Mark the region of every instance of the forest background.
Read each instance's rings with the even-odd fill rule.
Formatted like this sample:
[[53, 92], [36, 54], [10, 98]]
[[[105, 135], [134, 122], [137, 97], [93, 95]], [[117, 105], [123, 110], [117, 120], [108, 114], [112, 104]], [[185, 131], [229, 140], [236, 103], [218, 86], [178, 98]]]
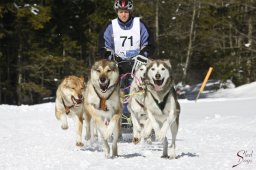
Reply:
[[[66, 75], [82, 75], [88, 78], [90, 67], [99, 57], [97, 53], [98, 34], [105, 24], [116, 16], [113, 6], [114, 0], [0, 0], [0, 104], [34, 104], [43, 102], [43, 98], [54, 96], [57, 86]], [[215, 68], [211, 78], [223, 81], [229, 79], [233, 81], [236, 86], [256, 81], [256, 0], [250, 0], [134, 0], [134, 16], [140, 16], [149, 27], [155, 38], [156, 48], [153, 58], [170, 59], [175, 76], [175, 82], [182, 82], [186, 84], [193, 84], [201, 82], [210, 66]]]

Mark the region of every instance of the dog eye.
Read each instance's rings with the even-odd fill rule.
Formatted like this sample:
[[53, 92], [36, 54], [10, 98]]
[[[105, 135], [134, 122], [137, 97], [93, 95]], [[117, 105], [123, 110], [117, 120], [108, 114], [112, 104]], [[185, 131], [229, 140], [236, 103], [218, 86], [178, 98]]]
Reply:
[[160, 69], [163, 71], [166, 69], [164, 68]]
[[112, 71], [113, 70], [108, 69], [107, 71], [108, 73]]
[[99, 73], [101, 71], [98, 69], [95, 70]]

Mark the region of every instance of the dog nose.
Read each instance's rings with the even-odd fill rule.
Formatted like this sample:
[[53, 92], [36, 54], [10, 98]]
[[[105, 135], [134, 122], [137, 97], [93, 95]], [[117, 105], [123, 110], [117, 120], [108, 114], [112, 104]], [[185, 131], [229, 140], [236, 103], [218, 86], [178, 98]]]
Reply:
[[83, 97], [82, 93], [81, 95], [80, 93], [78, 96], [79, 99], [82, 99]]
[[100, 82], [103, 83], [107, 80], [106, 79], [105, 77], [100, 77]]
[[160, 79], [161, 77], [161, 76], [158, 72], [155, 76], [156, 79]]

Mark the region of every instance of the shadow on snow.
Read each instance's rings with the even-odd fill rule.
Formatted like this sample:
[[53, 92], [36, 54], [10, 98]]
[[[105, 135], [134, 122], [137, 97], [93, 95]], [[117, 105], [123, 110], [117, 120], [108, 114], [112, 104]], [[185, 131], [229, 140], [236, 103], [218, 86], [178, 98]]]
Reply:
[[177, 159], [184, 157], [199, 157], [199, 155], [195, 153], [189, 153], [191, 152], [184, 153], [183, 151], [180, 155], [176, 156], [176, 160]]

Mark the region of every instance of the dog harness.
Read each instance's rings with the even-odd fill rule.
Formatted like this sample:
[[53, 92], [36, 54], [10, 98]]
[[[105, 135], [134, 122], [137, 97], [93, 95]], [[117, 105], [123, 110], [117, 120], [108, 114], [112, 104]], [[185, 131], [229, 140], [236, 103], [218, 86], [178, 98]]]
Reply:
[[66, 105], [63, 98], [62, 97], [62, 102], [64, 106], [66, 114], [69, 114], [70, 113], [70, 109], [74, 107], [74, 105], [68, 106], [66, 106]]
[[144, 104], [140, 103], [136, 98], [135, 101], [139, 104], [141, 108], [144, 108]]
[[[94, 86], [93, 85], [94, 90], [99, 98], [100, 99], [99, 108], [104, 111], [108, 111], [107, 107], [106, 102], [111, 96], [114, 92], [115, 90], [112, 91], [109, 95], [109, 97], [108, 95], [105, 99], [105, 97], [101, 97]], [[115, 84], [108, 88], [108, 89], [113, 87], [117, 85], [119, 83], [117, 83]]]
[[70, 113], [70, 109], [74, 107], [75, 105], [75, 104], [73, 100], [74, 100], [78, 103], [76, 104], [81, 104], [83, 101], [84, 100], [83, 97], [80, 99], [76, 99], [72, 96], [71, 95], [71, 100], [73, 103], [73, 105], [69, 106], [66, 105], [62, 96], [62, 99], [61, 97], [63, 105], [65, 109], [66, 114], [69, 114]]
[[168, 97], [170, 93], [170, 90], [165, 96], [162, 102], [158, 102], [158, 100], [154, 97], [152, 93], [150, 93], [155, 102], [162, 112], [164, 110], [167, 100]]

